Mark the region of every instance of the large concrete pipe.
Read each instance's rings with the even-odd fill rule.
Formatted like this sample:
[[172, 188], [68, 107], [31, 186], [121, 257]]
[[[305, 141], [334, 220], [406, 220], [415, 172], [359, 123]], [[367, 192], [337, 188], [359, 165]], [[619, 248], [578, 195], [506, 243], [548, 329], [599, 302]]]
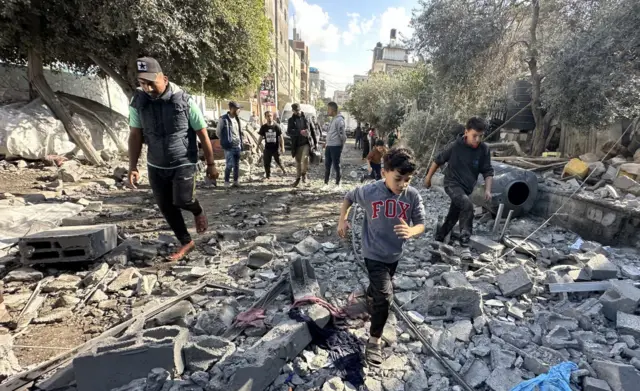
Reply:
[[[538, 182], [535, 173], [516, 167], [500, 163], [492, 163], [495, 172], [492, 187], [492, 201], [486, 202], [484, 198], [484, 190], [485, 186], [483, 177], [480, 175], [476, 186], [470, 197], [474, 204], [485, 207], [495, 214], [500, 204], [504, 204], [505, 214], [510, 210], [514, 211], [514, 216], [525, 214], [531, 209], [537, 197], [538, 189]], [[432, 186], [443, 187], [444, 183], [444, 175], [438, 175], [433, 177], [432, 182]]]

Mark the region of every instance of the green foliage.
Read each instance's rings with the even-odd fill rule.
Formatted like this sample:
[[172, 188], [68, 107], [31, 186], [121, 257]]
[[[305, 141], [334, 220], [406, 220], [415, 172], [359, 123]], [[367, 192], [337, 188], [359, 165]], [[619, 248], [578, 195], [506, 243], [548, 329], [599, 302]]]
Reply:
[[434, 114], [433, 110], [418, 110], [410, 113], [404, 122], [400, 127], [400, 133], [409, 146], [413, 148], [417, 156], [426, 163], [433, 152], [435, 147], [436, 153], [440, 149], [455, 137], [457, 123], [443, 112]]
[[204, 92], [208, 95], [220, 97], [242, 92], [248, 87], [256, 87], [267, 69], [270, 46], [268, 35], [270, 24], [264, 13], [262, 0], [241, 0], [231, 3], [218, 0], [149, 0], [142, 2], [134, 0], [44, 0], [40, 1], [12, 0], [0, 13], [0, 60], [13, 63], [25, 63], [27, 51], [31, 44], [28, 28], [35, 13], [42, 33], [44, 65], [63, 66], [85, 73], [94, 71], [89, 54], [99, 57], [131, 86], [135, 86], [135, 59], [142, 55], [156, 57], [171, 80], [190, 89]]
[[374, 127], [385, 133], [397, 128], [401, 125], [410, 108], [425, 89], [425, 66], [420, 66], [414, 69], [406, 69], [390, 75], [380, 73], [371, 75], [367, 80], [356, 83], [349, 88], [350, 97], [346, 105], [346, 110], [362, 123], [370, 123]]
[[594, 20], [582, 33], [566, 40], [554, 53], [555, 60], [548, 65], [543, 98], [547, 105], [554, 108], [559, 118], [585, 128], [591, 128], [609, 123], [616, 117], [634, 118], [640, 114], [640, 44], [640, 4], [637, 0], [624, 0], [600, 9], [595, 15]]

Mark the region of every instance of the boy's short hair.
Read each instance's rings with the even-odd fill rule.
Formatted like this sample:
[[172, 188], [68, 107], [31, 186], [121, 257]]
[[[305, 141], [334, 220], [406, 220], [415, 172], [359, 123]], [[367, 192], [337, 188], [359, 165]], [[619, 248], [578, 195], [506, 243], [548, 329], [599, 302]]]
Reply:
[[481, 133], [484, 133], [488, 127], [488, 126], [485, 120], [479, 117], [471, 117], [466, 123], [465, 128], [466, 130], [470, 130], [472, 129], [477, 131]]
[[404, 147], [391, 149], [383, 158], [384, 168], [387, 171], [392, 171], [397, 170], [402, 175], [411, 174], [416, 171], [417, 165], [414, 158], [414, 153], [412, 149]]
[[333, 102], [330, 102], [326, 105], [336, 111], [338, 111], [338, 105], [337, 103], [332, 101]]
[[385, 144], [383, 140], [377, 140], [375, 144], [375, 146], [384, 146]]
[[267, 114], [271, 114], [271, 111], [265, 111], [264, 113], [265, 117]]

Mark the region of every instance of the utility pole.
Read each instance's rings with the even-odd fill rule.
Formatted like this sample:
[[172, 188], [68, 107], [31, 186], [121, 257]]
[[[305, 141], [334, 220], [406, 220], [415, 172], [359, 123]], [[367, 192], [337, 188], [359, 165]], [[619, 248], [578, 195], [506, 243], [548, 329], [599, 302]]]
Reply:
[[275, 46], [275, 62], [274, 60], [275, 66], [275, 98], [274, 96], [275, 104], [275, 110], [277, 114], [278, 108], [278, 101], [279, 67], [279, 44], [280, 34], [278, 30], [278, 0], [274, 0], [274, 8], [275, 14], [274, 18], [275, 26], [275, 37], [276, 41]]

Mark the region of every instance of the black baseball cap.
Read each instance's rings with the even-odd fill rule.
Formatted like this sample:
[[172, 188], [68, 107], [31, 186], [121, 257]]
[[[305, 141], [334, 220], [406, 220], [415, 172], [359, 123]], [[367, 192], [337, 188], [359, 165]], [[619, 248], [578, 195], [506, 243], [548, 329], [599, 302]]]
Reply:
[[231, 108], [242, 109], [242, 106], [238, 104], [238, 103], [234, 101], [230, 101], [228, 105], [230, 109]]
[[150, 81], [155, 81], [157, 77], [158, 73], [162, 73], [162, 70], [158, 62], [154, 58], [148, 57], [144, 57], [136, 59], [137, 75], [138, 78]]

